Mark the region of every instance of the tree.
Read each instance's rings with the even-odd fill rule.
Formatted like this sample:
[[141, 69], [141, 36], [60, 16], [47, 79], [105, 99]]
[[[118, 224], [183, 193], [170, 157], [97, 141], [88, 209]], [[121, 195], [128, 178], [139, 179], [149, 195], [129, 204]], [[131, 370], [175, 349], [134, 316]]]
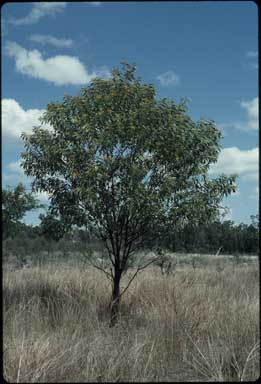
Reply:
[[24, 217], [27, 212], [33, 209], [42, 208], [43, 206], [33, 195], [32, 193], [26, 193], [25, 187], [20, 182], [16, 187], [12, 188], [3, 189], [2, 194], [2, 214], [3, 234], [3, 238], [5, 239], [10, 236], [14, 236], [18, 227], [21, 226], [20, 220]]
[[[123, 69], [113, 69], [111, 79], [104, 80], [97, 78], [77, 96], [64, 96], [63, 102], [52, 103], [48, 105], [41, 122], [53, 126], [52, 131], [40, 127], [34, 128], [32, 134], [21, 134], [25, 144], [22, 165], [27, 175], [34, 176], [33, 190], [47, 191], [51, 196], [51, 209], [58, 213], [70, 223], [81, 226], [91, 223], [95, 226], [96, 234], [104, 243], [112, 266], [111, 273], [105, 271], [112, 281], [111, 321], [113, 325], [117, 318], [121, 296], [120, 287], [121, 277], [128, 267], [128, 261], [131, 255], [144, 244], [147, 235], [163, 223], [177, 227], [188, 222], [199, 222], [218, 217], [221, 199], [235, 190], [235, 177], [222, 175], [216, 179], [210, 179], [207, 174], [210, 164], [217, 160], [221, 135], [214, 122], [201, 119], [195, 123], [187, 114], [186, 102], [182, 100], [179, 105], [168, 99], [156, 100], [154, 85], [141, 83], [141, 79], [135, 76], [136, 66], [123, 62]], [[139, 265], [134, 276], [147, 265]]]
[[[53, 244], [53, 242], [57, 242], [65, 236], [70, 230], [70, 226], [66, 224], [63, 220], [58, 218], [53, 212], [49, 211], [45, 215], [40, 213], [39, 218], [41, 221], [39, 227], [40, 235], [44, 236], [44, 237], [48, 242], [48, 257], [50, 254], [51, 249]], [[66, 254], [66, 251], [62, 253]]]
[[70, 229], [68, 225], [64, 222], [58, 218], [51, 212], [47, 212], [47, 214], [46, 215], [42, 214], [38, 215], [41, 222], [39, 226], [41, 236], [42, 235], [48, 240], [59, 241], [65, 234], [69, 232]]
[[259, 214], [255, 214], [257, 215], [252, 215], [250, 216], [251, 220], [251, 226], [250, 224], [252, 236], [254, 245], [253, 248], [254, 248], [254, 252], [259, 254], [259, 218]]

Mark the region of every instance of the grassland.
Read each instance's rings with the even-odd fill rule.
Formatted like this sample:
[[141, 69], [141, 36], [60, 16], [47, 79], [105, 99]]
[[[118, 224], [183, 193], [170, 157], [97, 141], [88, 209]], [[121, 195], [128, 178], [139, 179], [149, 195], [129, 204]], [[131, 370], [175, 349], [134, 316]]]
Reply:
[[[4, 378], [10, 382], [97, 382], [196, 381], [252, 381], [259, 378], [259, 280], [257, 263], [237, 265], [228, 264], [224, 269], [213, 268], [197, 265], [177, 268], [174, 275], [162, 276], [159, 268], [151, 267], [139, 274], [122, 298], [120, 322], [114, 327], [109, 329], [109, 305], [111, 289], [110, 284], [103, 273], [92, 268], [77, 264], [71, 265], [64, 263], [4, 271], [3, 282], [4, 328]], [[122, 289], [126, 285], [132, 270], [123, 278]]]

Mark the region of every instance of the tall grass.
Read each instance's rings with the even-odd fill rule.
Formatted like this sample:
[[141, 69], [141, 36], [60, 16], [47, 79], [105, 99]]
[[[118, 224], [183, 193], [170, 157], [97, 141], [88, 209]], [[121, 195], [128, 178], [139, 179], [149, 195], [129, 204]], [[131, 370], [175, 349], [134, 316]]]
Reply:
[[[237, 269], [228, 268], [221, 272], [199, 269], [185, 269], [176, 271], [175, 276], [162, 276], [159, 269], [149, 268], [139, 275], [122, 298], [120, 322], [114, 327], [109, 327], [109, 305], [111, 290], [110, 284], [102, 272], [89, 268], [48, 265], [44, 267], [5, 272], [3, 284], [4, 312], [4, 375], [6, 380], [12, 382], [56, 382], [179, 381], [255, 381], [259, 375], [259, 304], [258, 271], [254, 265]], [[131, 272], [123, 280], [122, 289], [126, 284]]]

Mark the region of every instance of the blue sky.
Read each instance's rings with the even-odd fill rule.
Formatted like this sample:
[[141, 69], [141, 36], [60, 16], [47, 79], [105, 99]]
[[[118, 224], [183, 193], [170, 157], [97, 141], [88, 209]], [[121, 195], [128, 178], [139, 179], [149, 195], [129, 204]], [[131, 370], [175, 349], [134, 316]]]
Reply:
[[[75, 95], [96, 76], [108, 77], [112, 67], [118, 67], [123, 59], [137, 64], [138, 73], [144, 82], [153, 83], [156, 88], [158, 98], [171, 98], [178, 103], [184, 96], [189, 99], [189, 115], [196, 120], [203, 118], [214, 120], [223, 132], [222, 147], [218, 161], [210, 170], [210, 175], [214, 177], [220, 173], [238, 173], [238, 192], [223, 202], [231, 209], [226, 218], [237, 222], [250, 223], [250, 215], [258, 213], [258, 159], [259, 155], [258, 140], [258, 10], [256, 4], [250, 1], [212, 2], [91, 2], [7, 3], [1, 8], [2, 45], [2, 186], [14, 186], [20, 181], [29, 187], [31, 182], [23, 173], [19, 165], [20, 155], [23, 145], [19, 137], [22, 131], [30, 132], [33, 125], [39, 125], [38, 119], [50, 101], [61, 101], [65, 93]], [[26, 216], [26, 223], [37, 224], [39, 212], [33, 212]], [[44, 203], [48, 200], [43, 192], [38, 196]]]

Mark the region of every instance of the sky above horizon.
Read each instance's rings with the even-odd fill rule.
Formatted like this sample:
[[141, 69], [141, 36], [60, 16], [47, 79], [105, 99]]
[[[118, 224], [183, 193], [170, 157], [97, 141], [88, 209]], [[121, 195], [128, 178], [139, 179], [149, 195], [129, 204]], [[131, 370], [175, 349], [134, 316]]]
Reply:
[[[82, 87], [87, 86], [96, 75], [108, 79], [112, 68], [120, 66], [122, 60], [137, 64], [137, 72], [144, 83], [151, 83], [155, 86], [158, 98], [169, 98], [178, 103], [184, 97], [188, 98], [188, 114], [195, 120], [202, 118], [214, 120], [223, 133], [222, 146], [218, 161], [210, 170], [210, 175], [214, 177], [222, 173], [229, 174], [238, 173], [237, 192], [222, 202], [230, 208], [226, 218], [237, 223], [250, 223], [250, 216], [258, 213], [259, 188], [258, 177], [259, 156], [258, 139], [258, 9], [256, 3], [247, 1], [219, 2], [176, 2], [153, 1], [149, 2], [71, 2], [5, 3], [1, 10], [2, 44], [2, 187], [15, 186], [20, 181], [29, 189], [31, 180], [25, 176], [20, 166], [20, 156], [23, 146], [20, 136], [22, 132], [31, 132], [33, 126], [39, 125], [39, 119], [49, 102], [62, 101], [64, 94], [77, 95]], [[26, 215], [25, 222], [34, 225], [38, 223], [39, 210]], [[45, 193], [39, 193], [37, 197], [44, 203], [49, 202]]]

